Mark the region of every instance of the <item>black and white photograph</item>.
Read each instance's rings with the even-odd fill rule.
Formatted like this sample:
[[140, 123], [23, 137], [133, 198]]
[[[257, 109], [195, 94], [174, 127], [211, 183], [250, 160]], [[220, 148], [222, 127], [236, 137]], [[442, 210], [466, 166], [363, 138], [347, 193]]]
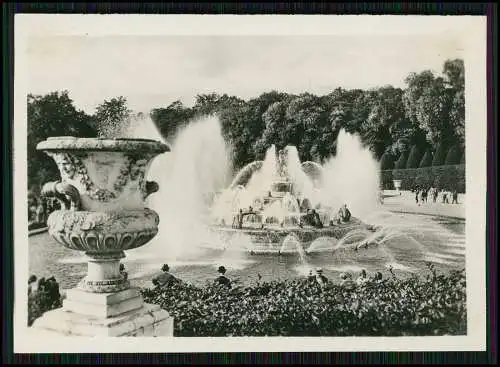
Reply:
[[14, 142], [16, 342], [18, 350], [98, 352], [108, 343], [116, 351], [206, 351], [339, 350], [481, 350], [485, 348], [486, 302], [486, 18], [463, 16], [160, 16], [62, 15], [16, 15], [16, 45]]

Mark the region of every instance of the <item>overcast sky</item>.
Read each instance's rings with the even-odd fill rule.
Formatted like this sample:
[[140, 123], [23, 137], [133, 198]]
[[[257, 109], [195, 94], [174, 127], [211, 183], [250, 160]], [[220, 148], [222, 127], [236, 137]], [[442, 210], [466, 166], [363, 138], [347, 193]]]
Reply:
[[35, 94], [40, 94], [67, 89], [78, 107], [91, 114], [103, 100], [122, 95], [128, 99], [129, 107], [137, 111], [148, 112], [151, 108], [165, 106], [178, 99], [188, 105], [192, 105], [197, 94], [210, 92], [225, 93], [247, 99], [271, 90], [295, 93], [306, 91], [320, 95], [328, 93], [337, 87], [365, 89], [385, 85], [404, 87], [404, 79], [410, 72], [430, 69], [437, 73], [441, 72], [443, 63], [446, 59], [463, 57], [461, 44], [453, 39], [431, 35], [399, 36], [101, 36], [57, 36], [30, 38], [28, 49], [29, 91]]

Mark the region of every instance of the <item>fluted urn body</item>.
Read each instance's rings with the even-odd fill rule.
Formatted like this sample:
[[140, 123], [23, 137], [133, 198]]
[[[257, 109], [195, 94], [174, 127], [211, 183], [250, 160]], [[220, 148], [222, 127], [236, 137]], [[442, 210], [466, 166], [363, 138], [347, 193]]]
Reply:
[[170, 150], [167, 145], [153, 140], [129, 139], [110, 139], [63, 137], [53, 137], [38, 144], [37, 149], [43, 151], [55, 161], [60, 171], [61, 180], [44, 184], [41, 195], [57, 197], [62, 203], [63, 208], [50, 214], [47, 222], [50, 235], [58, 242], [67, 248], [85, 252], [89, 259], [87, 276], [77, 286], [82, 290], [95, 293], [115, 292], [129, 288], [129, 282], [120, 273], [119, 267], [120, 259], [125, 256], [123, 251], [140, 247], [150, 241], [158, 232], [159, 217], [156, 213], [146, 207], [145, 199], [159, 188], [156, 183], [146, 181], [146, 174], [154, 157]]

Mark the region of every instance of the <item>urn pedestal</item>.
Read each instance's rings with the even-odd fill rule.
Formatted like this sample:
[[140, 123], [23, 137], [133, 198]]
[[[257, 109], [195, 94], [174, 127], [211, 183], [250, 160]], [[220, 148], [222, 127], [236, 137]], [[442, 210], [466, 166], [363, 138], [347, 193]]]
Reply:
[[145, 206], [145, 199], [151, 194], [158, 190], [158, 184], [144, 180], [153, 157], [170, 150], [167, 145], [151, 140], [129, 139], [108, 139], [57, 137], [48, 139], [36, 146], [56, 161], [62, 180], [45, 184], [42, 190], [42, 195], [55, 197], [61, 201], [64, 209], [53, 212], [48, 219], [49, 234], [59, 243], [67, 248], [84, 252], [88, 258], [88, 269], [86, 277], [73, 289], [68, 290], [62, 308], [47, 312], [33, 324], [32, 328], [51, 333], [81, 336], [173, 336], [173, 319], [158, 305], [145, 304], [138, 288], [132, 288], [126, 276], [120, 272], [120, 260], [125, 257], [124, 251], [143, 246], [158, 233], [159, 215]]
[[402, 180], [393, 180], [393, 184], [395, 189], [400, 193], [401, 193], [401, 186]]

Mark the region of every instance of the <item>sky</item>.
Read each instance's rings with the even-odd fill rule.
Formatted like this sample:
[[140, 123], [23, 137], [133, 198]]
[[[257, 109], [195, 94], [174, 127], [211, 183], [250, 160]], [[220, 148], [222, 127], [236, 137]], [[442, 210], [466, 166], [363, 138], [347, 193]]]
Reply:
[[248, 99], [272, 90], [293, 93], [309, 92], [319, 95], [327, 94], [337, 87], [365, 89], [387, 85], [404, 88], [404, 79], [411, 72], [418, 72], [429, 69], [439, 74], [446, 59], [462, 58], [463, 49], [458, 39], [432, 34], [428, 35], [387, 35], [263, 36], [176, 36], [162, 35], [54, 36], [30, 37], [27, 50], [28, 62], [28, 88], [30, 93], [43, 94], [55, 91], [68, 90], [77, 107], [91, 114], [97, 105], [108, 99], [119, 96], [125, 96], [131, 109], [147, 113], [151, 108], [165, 107], [177, 99], [191, 107], [197, 94], [216, 92]]

